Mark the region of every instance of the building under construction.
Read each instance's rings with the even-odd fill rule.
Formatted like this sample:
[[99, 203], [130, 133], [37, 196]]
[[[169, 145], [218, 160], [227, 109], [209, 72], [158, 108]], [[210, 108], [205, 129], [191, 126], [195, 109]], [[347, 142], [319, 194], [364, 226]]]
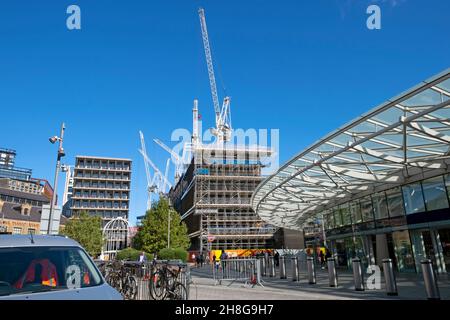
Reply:
[[180, 214], [183, 220], [187, 225], [191, 243], [190, 251], [205, 252], [216, 250], [263, 249], [270, 249], [274, 247], [274, 238], [275, 228], [259, 218], [252, 209], [251, 200], [254, 191], [263, 178], [262, 171], [264, 161], [272, 156], [271, 148], [241, 144], [233, 144], [230, 108], [230, 97], [224, 97], [222, 107], [219, 103], [204, 10], [199, 8], [199, 17], [212, 97], [215, 113], [215, 127], [211, 130], [216, 139], [212, 144], [203, 144], [201, 138], [202, 133], [199, 129], [198, 102], [194, 100], [192, 142], [189, 147], [191, 155], [182, 172], [176, 178], [176, 182], [169, 192], [169, 197], [174, 207]]
[[198, 145], [194, 147], [192, 160], [184, 174], [170, 192], [170, 198], [174, 208], [182, 215], [182, 220], [186, 222], [191, 240], [191, 251], [208, 252], [212, 250], [249, 249], [269, 249], [274, 247], [274, 233], [276, 229], [259, 218], [253, 211], [250, 201], [254, 191], [262, 179], [261, 171], [263, 166], [260, 158], [267, 157], [267, 150], [260, 148], [248, 148], [232, 145], [222, 144], [224, 145]]

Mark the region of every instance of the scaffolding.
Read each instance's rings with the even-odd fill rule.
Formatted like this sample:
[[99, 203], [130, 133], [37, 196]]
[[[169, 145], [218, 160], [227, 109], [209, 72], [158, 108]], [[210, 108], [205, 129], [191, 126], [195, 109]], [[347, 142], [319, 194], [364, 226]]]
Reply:
[[263, 158], [270, 156], [271, 151], [263, 147], [238, 147], [231, 145], [197, 145], [193, 152], [192, 162], [179, 182], [171, 191], [170, 197], [174, 206], [181, 214], [188, 227], [192, 244], [191, 250], [203, 252], [214, 250], [259, 249], [267, 249], [273, 247], [274, 232], [278, 229], [268, 224], [259, 218], [252, 209], [250, 200], [254, 191], [262, 180]]

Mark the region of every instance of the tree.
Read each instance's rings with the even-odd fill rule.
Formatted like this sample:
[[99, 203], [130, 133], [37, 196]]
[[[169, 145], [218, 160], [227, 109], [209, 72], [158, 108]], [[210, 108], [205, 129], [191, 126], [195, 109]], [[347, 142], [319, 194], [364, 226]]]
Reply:
[[80, 215], [74, 218], [69, 219], [65, 227], [61, 232], [62, 234], [67, 236], [78, 242], [92, 257], [94, 257], [100, 254], [104, 241], [102, 233], [102, 222], [100, 217], [96, 216], [90, 216], [87, 212], [82, 211]]
[[169, 205], [169, 201], [162, 197], [158, 202], [153, 205], [151, 209], [147, 211], [140, 228], [134, 239], [134, 247], [139, 250], [143, 250], [150, 253], [159, 252], [162, 248], [167, 248], [168, 245], [167, 240], [169, 215], [170, 217], [170, 248], [180, 248], [186, 250], [190, 245], [190, 241], [187, 232], [187, 228], [185, 223], [181, 221], [180, 215]]

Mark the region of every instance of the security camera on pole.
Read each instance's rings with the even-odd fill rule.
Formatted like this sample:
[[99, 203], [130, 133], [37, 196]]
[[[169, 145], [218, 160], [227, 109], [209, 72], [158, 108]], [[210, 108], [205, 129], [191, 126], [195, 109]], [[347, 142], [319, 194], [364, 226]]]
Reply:
[[49, 139], [50, 143], [54, 144], [58, 141], [59, 141], [59, 145], [58, 147], [56, 167], [55, 171], [54, 184], [54, 188], [52, 198], [50, 205], [49, 220], [48, 225], [47, 234], [51, 235], [51, 229], [53, 217], [54, 206], [56, 205], [57, 197], [56, 195], [57, 193], [58, 175], [61, 164], [61, 158], [65, 156], [65, 153], [63, 147], [63, 140], [65, 128], [65, 124], [63, 123], [62, 122], [60, 136], [54, 136], [50, 138]]

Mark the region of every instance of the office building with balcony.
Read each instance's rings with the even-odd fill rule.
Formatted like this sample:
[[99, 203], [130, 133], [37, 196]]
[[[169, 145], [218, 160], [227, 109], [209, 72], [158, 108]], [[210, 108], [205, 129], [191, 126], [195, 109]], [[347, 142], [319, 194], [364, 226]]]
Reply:
[[104, 225], [112, 219], [120, 217], [128, 220], [130, 197], [131, 173], [131, 166], [132, 162], [130, 159], [112, 158], [85, 156], [77, 156], [73, 172], [73, 181], [70, 212], [72, 217], [76, 217], [80, 212], [85, 211], [91, 215], [101, 216]]

